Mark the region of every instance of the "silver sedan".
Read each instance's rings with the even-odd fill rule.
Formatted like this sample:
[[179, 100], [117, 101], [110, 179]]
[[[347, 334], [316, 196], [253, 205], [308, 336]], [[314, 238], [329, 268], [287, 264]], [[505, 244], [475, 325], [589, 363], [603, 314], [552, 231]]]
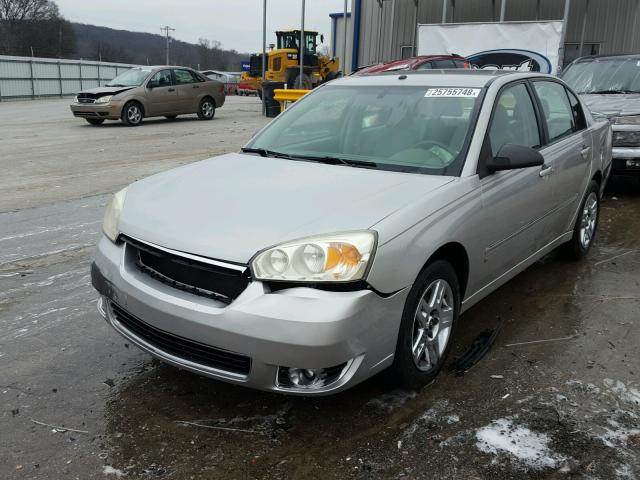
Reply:
[[436, 71], [344, 78], [322, 86], [301, 99], [250, 140], [242, 151], [194, 163], [138, 181], [116, 194], [107, 210], [92, 270], [92, 282], [100, 294], [99, 310], [118, 333], [154, 356], [176, 366], [217, 379], [261, 389], [306, 395], [328, 394], [344, 390], [388, 368], [400, 384], [415, 389], [430, 382], [442, 368], [462, 313], [551, 250], [561, 246], [568, 256], [578, 260], [590, 251], [597, 229], [600, 200], [611, 167], [611, 129], [607, 122], [595, 120], [577, 97], [560, 79], [538, 74], [511, 72]]

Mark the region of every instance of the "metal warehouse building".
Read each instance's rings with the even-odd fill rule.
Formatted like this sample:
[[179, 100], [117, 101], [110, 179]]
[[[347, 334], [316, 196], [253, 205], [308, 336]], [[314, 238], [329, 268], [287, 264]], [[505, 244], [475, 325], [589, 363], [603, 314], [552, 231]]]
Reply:
[[[565, 20], [564, 65], [581, 55], [627, 53], [640, 53], [640, 0], [351, 0], [352, 12], [347, 15], [347, 71], [366, 65], [413, 56], [416, 50], [416, 31], [419, 24], [546, 20]], [[342, 57], [344, 37], [344, 13], [331, 14], [332, 26], [332, 49], [334, 55]]]

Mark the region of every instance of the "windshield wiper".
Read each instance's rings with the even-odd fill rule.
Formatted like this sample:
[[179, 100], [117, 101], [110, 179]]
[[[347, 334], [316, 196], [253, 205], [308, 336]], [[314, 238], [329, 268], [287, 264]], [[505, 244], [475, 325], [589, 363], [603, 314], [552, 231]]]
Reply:
[[245, 147], [240, 150], [245, 153], [256, 153], [264, 157], [271, 157], [295, 160], [297, 159], [333, 165], [343, 165], [364, 168], [377, 168], [377, 163], [372, 162], [338, 158], [339, 157], [305, 155], [289, 154], [261, 148], [253, 148]]
[[324, 156], [296, 155], [294, 155], [291, 157], [311, 161], [333, 165], [343, 165], [364, 168], [377, 168], [377, 163], [373, 162], [339, 158], [340, 157]]
[[252, 148], [244, 147], [240, 150], [245, 153], [256, 153], [263, 157], [272, 157], [279, 158], [292, 159], [291, 155], [275, 151], [262, 148]]
[[621, 94], [640, 93], [635, 91], [629, 90], [621, 90], [611, 89], [609, 90], [601, 90], [585, 92], [585, 93], [590, 94]]

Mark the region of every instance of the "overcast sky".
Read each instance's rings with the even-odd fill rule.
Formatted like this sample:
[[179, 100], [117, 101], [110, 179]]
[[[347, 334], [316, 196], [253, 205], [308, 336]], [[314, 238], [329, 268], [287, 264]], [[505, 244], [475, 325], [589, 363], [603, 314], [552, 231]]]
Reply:
[[[160, 28], [166, 24], [176, 29], [172, 36], [178, 39], [194, 43], [202, 37], [220, 41], [225, 49], [233, 49], [245, 53], [261, 51], [262, 45], [262, 0], [110, 0], [103, 2], [80, 0], [55, 0], [65, 18], [71, 21], [134, 31], [141, 31], [161, 34]], [[300, 26], [302, 0], [267, 0], [267, 44], [275, 42], [274, 30], [297, 28]], [[325, 43], [329, 44], [331, 28], [329, 13], [342, 11], [344, 7], [344, 0], [306, 0], [305, 28], [319, 31], [325, 35]]]

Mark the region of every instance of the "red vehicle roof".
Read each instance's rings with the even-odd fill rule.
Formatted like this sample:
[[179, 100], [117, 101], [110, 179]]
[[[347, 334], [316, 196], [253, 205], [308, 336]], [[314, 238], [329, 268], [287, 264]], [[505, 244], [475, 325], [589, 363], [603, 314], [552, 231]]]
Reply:
[[459, 60], [465, 63], [465, 68], [469, 68], [469, 64], [465, 58], [455, 54], [453, 55], [427, 55], [395, 60], [388, 62], [369, 66], [361, 69], [354, 73], [356, 75], [361, 75], [378, 73], [391, 71], [416, 70], [418, 67], [426, 62], [436, 60]]

